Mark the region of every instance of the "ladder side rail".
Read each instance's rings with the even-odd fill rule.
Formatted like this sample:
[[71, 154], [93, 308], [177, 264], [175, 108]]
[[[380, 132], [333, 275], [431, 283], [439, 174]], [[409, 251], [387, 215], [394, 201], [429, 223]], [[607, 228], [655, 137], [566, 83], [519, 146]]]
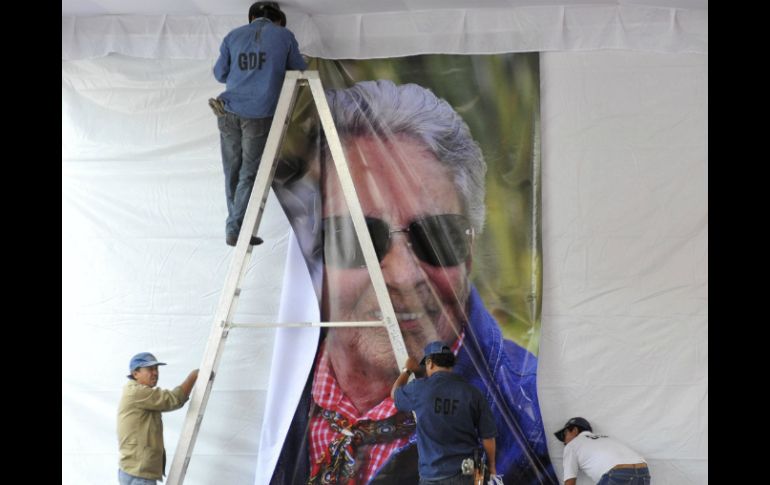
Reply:
[[366, 264], [395, 356], [397, 368], [404, 368], [408, 356], [403, 338], [382, 273], [379, 261], [374, 250], [373, 244], [366, 225], [364, 216], [342, 147], [318, 73], [314, 71], [306, 74], [316, 105], [329, 148], [336, 167], [344, 197], [350, 213], [357, 237], [363, 253]]
[[[236, 303], [240, 292], [239, 287], [251, 253], [250, 237], [258, 228], [268, 194], [270, 183], [276, 170], [278, 150], [288, 122], [288, 116], [296, 98], [298, 80], [301, 74], [299, 71], [288, 71], [286, 75], [264, 150], [247, 209], [222, 292], [199, 372], [198, 380], [193, 388], [186, 416], [167, 480], [168, 485], [179, 485], [183, 483], [213, 383], [214, 376], [219, 364], [225, 339], [229, 331], [229, 324], [236, 307]], [[255, 200], [261, 201], [256, 205]]]

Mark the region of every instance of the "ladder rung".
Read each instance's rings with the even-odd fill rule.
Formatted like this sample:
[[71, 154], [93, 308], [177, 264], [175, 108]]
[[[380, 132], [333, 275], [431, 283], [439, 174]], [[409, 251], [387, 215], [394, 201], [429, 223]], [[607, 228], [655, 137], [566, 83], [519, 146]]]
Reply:
[[278, 323], [233, 323], [228, 326], [231, 328], [264, 328], [287, 327], [384, 327], [385, 325], [384, 321], [351, 321], [349, 322], [300, 322]]

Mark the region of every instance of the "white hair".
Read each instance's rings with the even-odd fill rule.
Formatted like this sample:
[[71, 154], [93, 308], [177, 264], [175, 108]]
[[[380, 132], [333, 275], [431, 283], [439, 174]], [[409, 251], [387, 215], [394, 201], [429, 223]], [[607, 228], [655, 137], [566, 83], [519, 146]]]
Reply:
[[389, 137], [401, 134], [410, 136], [422, 142], [442, 164], [448, 168], [452, 174], [467, 216], [478, 234], [482, 231], [485, 215], [485, 181], [486, 165], [480, 148], [471, 135], [468, 126], [449, 104], [428, 89], [415, 84], [396, 85], [388, 80], [358, 82], [348, 89], [328, 90], [326, 94], [338, 133], [343, 140], [350, 137], [375, 135]]

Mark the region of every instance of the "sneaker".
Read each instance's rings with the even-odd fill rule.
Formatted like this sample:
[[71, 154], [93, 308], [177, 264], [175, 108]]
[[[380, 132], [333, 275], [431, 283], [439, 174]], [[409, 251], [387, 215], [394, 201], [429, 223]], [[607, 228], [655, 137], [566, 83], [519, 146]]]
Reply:
[[[226, 237], [226, 244], [230, 246], [235, 246], [237, 242], [238, 238], [238, 234], [228, 234]], [[255, 236], [251, 236], [250, 244], [254, 246], [260, 245], [264, 242], [262, 238]]]
[[222, 117], [225, 115], [224, 104], [219, 98], [209, 98], [207, 103], [217, 117]]

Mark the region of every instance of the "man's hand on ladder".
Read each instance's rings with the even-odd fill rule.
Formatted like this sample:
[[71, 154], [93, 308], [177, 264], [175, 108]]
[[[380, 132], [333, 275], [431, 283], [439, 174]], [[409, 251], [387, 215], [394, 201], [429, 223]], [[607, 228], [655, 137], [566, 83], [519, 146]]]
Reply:
[[219, 98], [209, 98], [208, 103], [214, 114], [218, 117], [222, 117], [225, 115], [224, 104]]

